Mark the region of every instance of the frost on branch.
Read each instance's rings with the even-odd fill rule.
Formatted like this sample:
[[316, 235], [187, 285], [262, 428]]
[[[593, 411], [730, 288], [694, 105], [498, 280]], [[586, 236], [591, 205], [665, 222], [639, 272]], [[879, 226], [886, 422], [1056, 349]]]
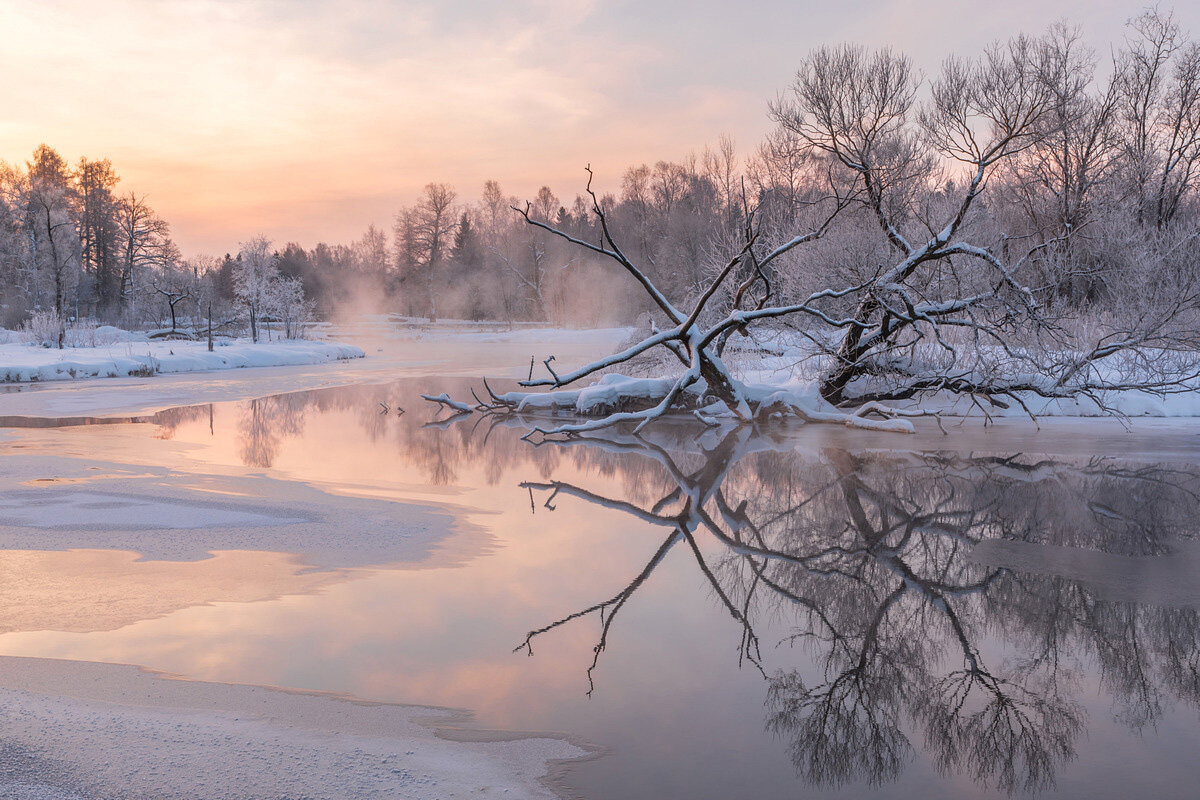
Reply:
[[[582, 421], [534, 427], [543, 434], [573, 434], [622, 423], [634, 423], [638, 429], [672, 411], [687, 410], [706, 422], [725, 417], [746, 423], [775, 414], [796, 416], [811, 422], [831, 422], [880, 430], [912, 431], [911, 424], [880, 404], [870, 404], [850, 413], [841, 412], [819, 399], [769, 387], [744, 385], [733, 377], [719, 355], [730, 335], [754, 320], [795, 313], [791, 308], [768, 307], [764, 301], [772, 295], [767, 270], [776, 259], [796, 247], [820, 237], [850, 200], [835, 192], [829, 196], [827, 214], [818, 226], [764, 253], [756, 250], [753, 216], [748, 213], [743, 248], [730, 259], [686, 312], [669, 301], [648, 276], [627, 258], [609, 231], [607, 216], [588, 181], [588, 191], [604, 239], [598, 246], [582, 241], [531, 216], [529, 209], [516, 209], [529, 223], [614, 261], [641, 285], [648, 297], [667, 318], [671, 327], [657, 331], [625, 350], [568, 373], [560, 374], [552, 368], [553, 355], [544, 361], [550, 378], [522, 380], [522, 387], [551, 387], [551, 391], [494, 393], [488, 386], [489, 401], [477, 398], [477, 409], [541, 415], [568, 412], [590, 418]], [[592, 385], [571, 389], [585, 378], [626, 362], [658, 346], [667, 349], [682, 366], [682, 374], [667, 378], [633, 378], [609, 373]], [[714, 323], [705, 319], [711, 316], [710, 304], [739, 266], [746, 275], [737, 290], [735, 307]], [[763, 285], [758, 305], [744, 311], [739, 305], [753, 296], [750, 290], [761, 281]], [[447, 398], [436, 400], [450, 406]]]

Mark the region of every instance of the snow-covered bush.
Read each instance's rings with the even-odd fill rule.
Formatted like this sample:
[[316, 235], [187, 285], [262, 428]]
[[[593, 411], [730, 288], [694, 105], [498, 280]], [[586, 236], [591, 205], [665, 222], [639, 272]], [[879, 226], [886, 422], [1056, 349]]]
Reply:
[[53, 310], [34, 312], [28, 320], [22, 325], [22, 332], [27, 342], [45, 347], [54, 347], [62, 345], [66, 336], [67, 321]]
[[0, 343], [21, 342], [44, 347], [58, 347], [61, 341], [62, 347], [83, 348], [103, 347], [119, 342], [145, 340], [145, 336], [108, 325], [98, 325], [95, 319], [68, 320], [58, 316], [52, 311], [36, 313], [24, 323], [20, 331], [0, 331]]

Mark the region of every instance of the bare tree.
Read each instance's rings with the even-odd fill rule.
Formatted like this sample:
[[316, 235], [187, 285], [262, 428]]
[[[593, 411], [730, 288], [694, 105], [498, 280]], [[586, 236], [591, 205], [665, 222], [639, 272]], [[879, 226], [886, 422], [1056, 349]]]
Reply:
[[119, 235], [119, 257], [120, 261], [119, 290], [120, 298], [128, 304], [131, 315], [136, 319], [138, 315], [137, 298], [142, 289], [141, 280], [143, 275], [152, 274], [167, 267], [178, 259], [177, 249], [170, 239], [169, 225], [150, 208], [144, 198], [131, 192], [118, 199], [116, 212]]
[[1000, 194], [1008, 196], [1028, 225], [1027, 236], [1044, 247], [1031, 262], [1031, 267], [1041, 271], [1039, 300], [1050, 304], [1059, 298], [1076, 303], [1096, 299], [1105, 280], [1089, 246], [1090, 228], [1101, 219], [1119, 161], [1120, 147], [1116, 117], [1120, 81], [1115, 75], [1102, 90], [1094, 88], [1095, 56], [1080, 42], [1078, 30], [1056, 22], [1043, 39], [1037, 79], [1045, 83], [1050, 96], [1037, 141], [1002, 167]]
[[412, 210], [411, 231], [412, 243], [416, 250], [414, 267], [421, 271], [425, 290], [426, 310], [430, 321], [437, 321], [437, 280], [450, 249], [456, 224], [454, 209], [455, 193], [447, 184], [431, 183], [425, 187], [420, 201]]
[[1129, 22], [1131, 33], [1118, 65], [1120, 72], [1120, 111], [1128, 131], [1125, 147], [1140, 219], [1160, 228], [1169, 224], [1178, 211], [1181, 201], [1195, 187], [1197, 163], [1200, 158], [1200, 43], [1187, 41], [1170, 13], [1149, 9]]
[[[815, 151], [825, 153], [862, 188], [862, 198], [896, 255], [891, 265], [866, 278], [851, 315], [835, 322], [843, 331], [833, 365], [821, 381], [821, 395], [835, 405], [847, 400], [847, 387], [883, 359], [908, 354], [929, 338], [942, 348], [953, 363], [939, 374], [915, 376], [911, 389], [950, 388], [960, 380], [964, 391], [986, 390], [968, 377], [980, 364], [963, 365], [954, 344], [941, 334], [945, 327], [963, 328], [1002, 344], [1006, 321], [1026, 317], [1033, 308], [1031, 293], [1016, 277], [1022, 262], [1007, 264], [983, 242], [963, 240], [972, 210], [995, 166], [1033, 143], [1050, 100], [1046, 86], [1035, 78], [1039, 55], [1036, 43], [1023, 37], [992, 47], [974, 64], [953, 57], [946, 62], [915, 127], [911, 122], [918, 85], [908, 59], [885, 50], [872, 54], [853, 46], [816, 50], [799, 71], [791, 98], [775, 104], [773, 114], [779, 123]], [[914, 212], [914, 194], [937, 158], [959, 163], [965, 169], [963, 187], [923, 214]], [[965, 357], [978, 360], [978, 348]]]
[[188, 285], [186, 281], [176, 279], [175, 281], [166, 280], [152, 284], [154, 292], [163, 297], [168, 305], [171, 321], [171, 328], [169, 334], [173, 337], [179, 334], [177, 326], [177, 306], [182, 302], [192, 297], [193, 293], [192, 287]]
[[[574, 262], [543, 229], [525, 225], [522, 229], [510, 235], [508, 231], [501, 232], [490, 251], [514, 279], [517, 293], [528, 309], [527, 313], [534, 319], [545, 319], [550, 305], [549, 288], [554, 278]], [[548, 187], [542, 186], [528, 211], [535, 218], [548, 224], [560, 218], [561, 204]]]

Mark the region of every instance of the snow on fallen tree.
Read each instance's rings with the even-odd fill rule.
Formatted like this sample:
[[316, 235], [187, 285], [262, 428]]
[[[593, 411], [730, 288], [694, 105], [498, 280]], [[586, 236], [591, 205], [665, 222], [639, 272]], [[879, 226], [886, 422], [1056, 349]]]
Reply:
[[[571, 413], [588, 419], [534, 425], [536, 432], [569, 435], [626, 422], [640, 428], [669, 413], [689, 412], [708, 424], [725, 418], [746, 423], [777, 415], [881, 430], [912, 431], [908, 417], [936, 413], [921, 403], [934, 395], [967, 396], [978, 408], [1019, 406], [1031, 414], [1026, 398], [1087, 399], [1111, 414], [1106, 392], [1133, 389], [1163, 394], [1191, 390], [1200, 375], [1198, 317], [1200, 286], [1194, 265], [1161, 270], [1149, 285], [1128, 287], [1105, 314], [1051, 306], [1052, 295], [1039, 282], [1046, 259], [1064, 244], [1058, 237], [1035, 239], [1006, 230], [984, 199], [990, 177], [1029, 148], [1054, 136], [1053, 86], [1047, 83], [1047, 42], [1021, 37], [988, 49], [978, 61], [948, 60], [922, 106], [916, 102], [921, 83], [907, 58], [887, 50], [872, 53], [852, 46], [816, 49], [801, 65], [791, 94], [771, 108], [782, 135], [802, 154], [812, 173], [803, 210], [808, 230], [788, 231], [760, 210], [771, 198], [744, 212], [740, 246], [686, 304], [675, 302], [621, 249], [589, 176], [587, 188], [598, 241], [592, 242], [557, 227], [530, 209], [514, 208], [528, 223], [616, 265], [639, 285], [660, 320], [645, 337], [619, 352], [571, 371], [557, 372], [552, 355], [543, 362], [550, 377], [521, 381], [526, 390], [476, 397], [476, 410], [542, 415]], [[766, 326], [785, 326], [812, 346], [807, 359], [817, 374], [814, 392], [740, 383], [722, 358], [730, 340]], [[803, 256], [831, 233], [846, 242], [874, 237], [880, 246], [871, 257], [849, 265]], [[667, 353], [679, 369], [671, 376], [643, 380], [611, 372], [651, 351]], [[1156, 259], [1183, 261], [1198, 237], [1194, 234], [1147, 244]], [[608, 372], [590, 387], [582, 383]]]
[[420, 396], [427, 401], [443, 405], [448, 408], [457, 413], [470, 413], [474, 409], [468, 404], [454, 400], [445, 393], [435, 396], [424, 394]]

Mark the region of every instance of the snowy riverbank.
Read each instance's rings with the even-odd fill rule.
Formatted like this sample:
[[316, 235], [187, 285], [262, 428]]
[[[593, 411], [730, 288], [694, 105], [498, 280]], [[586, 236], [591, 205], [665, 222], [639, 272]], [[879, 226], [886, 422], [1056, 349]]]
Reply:
[[[924, 410], [948, 417], [1010, 417], [1023, 419], [1049, 417], [1200, 417], [1200, 381], [1193, 379], [1162, 392], [1128, 389], [1098, 392], [1093, 396], [1082, 395], [1075, 398], [1048, 398], [1031, 391], [1022, 391], [988, 400], [944, 391], [920, 396], [910, 400], [887, 401], [885, 405], [908, 411]], [[815, 407], [823, 407], [818, 395], [818, 380], [806, 358], [811, 355], [794, 351], [783, 354], [748, 350], [734, 356], [737, 376], [748, 384], [783, 391]]]
[[[27, 800], [88, 800], [120, 796], [213, 800], [232, 797], [302, 797], [325, 800], [347, 797], [403, 797], [419, 800], [453, 797], [554, 798], [554, 793], [538, 777], [558, 772], [557, 762], [588, 756], [588, 752], [562, 739], [458, 729], [467, 715], [443, 709], [359, 702], [335, 696], [255, 687], [174, 680], [129, 666], [21, 658], [0, 658], [0, 697], [8, 713], [5, 736], [9, 767], [0, 782], [0, 795]], [[451, 725], [441, 736], [426, 725]]]
[[[936, 412], [939, 416], [989, 418], [1098, 417], [1200, 418], [1200, 378], [1189, 376], [1180, 378], [1177, 384], [1165, 381], [1161, 391], [1130, 389], [1100, 391], [1071, 398], [1046, 397], [1032, 391], [1019, 391], [989, 399], [945, 391], [928, 393], [906, 400], [889, 400], [882, 403], [905, 412]], [[820, 398], [818, 384], [828, 361], [818, 355], [808, 338], [789, 330], [769, 331], [754, 339], [734, 338], [723, 358], [734, 379], [741, 381], [747, 394], [761, 398], [777, 393], [784, 399], [819, 413], [834, 412], [834, 408]], [[682, 374], [679, 363], [659, 347], [628, 362], [607, 368], [569, 388], [582, 390], [574, 410], [580, 413], [596, 413], [588, 404], [612, 404], [620, 391], [645, 393], [651, 388], [644, 379], [673, 378]], [[1117, 371], [1112, 365], [1101, 365], [1096, 372], [1114, 384], [1137, 382], [1154, 385], [1156, 376]], [[850, 386], [850, 394], [867, 393], [876, 388], [870, 376]], [[584, 364], [561, 362], [554, 365], [561, 376]], [[1024, 382], [1037, 384], [1040, 376], [1028, 375]], [[632, 345], [636, 337], [629, 338], [621, 347]], [[649, 335], [646, 330], [639, 330], [637, 336]]]
[[240, 339], [218, 342], [211, 353], [204, 341], [126, 341], [94, 347], [47, 348], [21, 343], [0, 343], [0, 383], [66, 380], [99, 377], [121, 377], [218, 370], [248, 367], [269, 367], [317, 364], [344, 359], [362, 358], [365, 352], [357, 346], [337, 342], [296, 340], [254, 343]]

